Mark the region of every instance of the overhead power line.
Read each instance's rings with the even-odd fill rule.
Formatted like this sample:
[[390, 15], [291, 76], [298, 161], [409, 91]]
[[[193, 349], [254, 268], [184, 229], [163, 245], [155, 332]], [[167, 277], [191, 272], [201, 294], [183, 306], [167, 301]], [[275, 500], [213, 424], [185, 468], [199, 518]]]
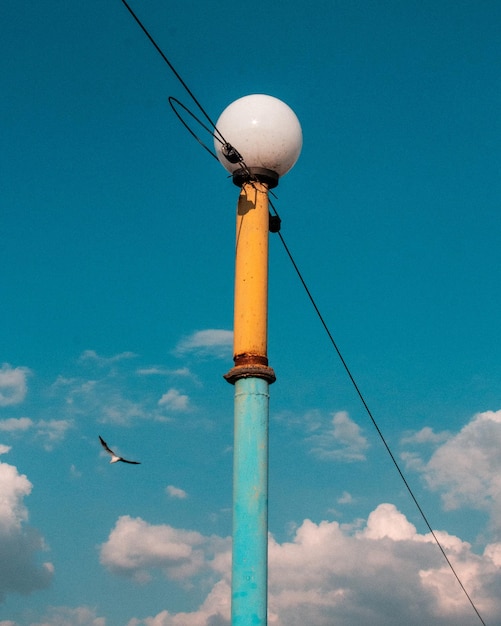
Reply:
[[[419, 503], [417, 498], [409, 484], [387, 441], [377, 423], [351, 371], [330, 331], [328, 326], [315, 301], [280, 231], [278, 234], [286, 252], [317, 315], [327, 335], [332, 346], [336, 352], [361, 402], [395, 467], [409, 494], [416, 506], [422, 518], [456, 579], [482, 624], [486, 625], [471, 597], [467, 591], [432, 527], [423, 509]], [[273, 208], [273, 204], [269, 201]]]

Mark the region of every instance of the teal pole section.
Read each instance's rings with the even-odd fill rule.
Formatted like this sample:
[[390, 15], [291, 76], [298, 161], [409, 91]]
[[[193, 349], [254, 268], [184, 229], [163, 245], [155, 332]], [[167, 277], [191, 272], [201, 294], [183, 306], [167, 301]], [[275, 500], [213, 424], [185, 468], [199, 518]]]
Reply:
[[268, 534], [268, 448], [269, 384], [266, 379], [254, 377], [244, 377], [235, 381], [233, 496], [233, 547], [232, 570], [232, 626], [267, 626], [267, 562]]

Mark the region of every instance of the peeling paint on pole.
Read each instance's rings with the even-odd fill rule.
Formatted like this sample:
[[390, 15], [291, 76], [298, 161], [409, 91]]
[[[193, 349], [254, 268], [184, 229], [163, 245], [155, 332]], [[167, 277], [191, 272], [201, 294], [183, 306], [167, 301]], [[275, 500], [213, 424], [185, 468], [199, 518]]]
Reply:
[[273, 370], [268, 366], [267, 349], [267, 315], [269, 218], [268, 189], [264, 183], [254, 182], [242, 185], [237, 210], [236, 239], [234, 324], [234, 366], [225, 377], [235, 388], [233, 491], [232, 609], [232, 626], [267, 626], [267, 555], [268, 533], [268, 453], [269, 385], [276, 379]]
[[262, 378], [246, 377], [235, 382], [235, 419], [233, 489], [234, 497], [233, 530], [232, 591], [232, 626], [263, 626], [267, 624], [267, 547], [268, 525], [268, 426], [269, 404], [268, 382]]

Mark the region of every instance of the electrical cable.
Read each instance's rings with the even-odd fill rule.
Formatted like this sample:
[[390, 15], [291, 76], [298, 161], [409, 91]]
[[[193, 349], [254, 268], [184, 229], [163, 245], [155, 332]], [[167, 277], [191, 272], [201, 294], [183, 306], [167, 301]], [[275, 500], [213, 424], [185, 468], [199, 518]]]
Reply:
[[179, 120], [188, 131], [205, 150], [214, 158], [218, 160], [217, 155], [205, 144], [185, 121], [178, 111], [176, 106], [179, 106], [183, 109], [203, 128], [214, 138], [218, 139], [211, 130], [199, 119], [182, 103], [176, 98], [170, 96], [168, 99], [170, 105]]
[[[483, 626], [486, 624], [452, 564], [424, 512], [389, 446], [372, 413], [326, 322], [319, 309], [280, 230], [280, 218], [271, 200], [270, 205], [278, 221], [278, 225], [272, 232], [277, 232], [288, 257], [312, 305], [360, 400], [394, 465], [410, 496], [454, 576]], [[178, 112], [175, 105], [182, 107], [193, 119], [223, 145], [223, 153], [230, 162], [237, 163], [247, 173], [249, 182], [255, 180], [238, 151], [227, 142], [201, 104], [142, 23], [125, 0], [120, 0], [123, 4], [192, 99], [212, 127], [213, 132], [193, 114], [188, 108], [175, 98], [169, 96], [169, 102], [174, 112], [183, 125], [211, 156], [217, 159], [216, 155], [206, 146], [187, 124]]]
[[[416, 506], [427, 527], [456, 579], [482, 624], [486, 625], [472, 599], [464, 586], [432, 527], [427, 517], [419, 503], [402, 470], [399, 465], [373, 415], [355, 379], [336, 342], [307, 285], [281, 232], [277, 232], [288, 257], [294, 268], [316, 313], [354, 388], [365, 410], [377, 432], [409, 494]], [[276, 216], [280, 218], [273, 204], [270, 199], [270, 204]]]
[[[145, 27], [129, 5], [126, 0], [121, 0], [122, 3], [147, 37], [178, 80], [190, 96], [194, 102], [203, 114], [216, 133], [220, 135], [219, 131], [217, 129], [215, 124], [193, 93], [172, 64]], [[224, 143], [224, 138], [221, 137]]]
[[[236, 164], [245, 174], [245, 179], [251, 182], [257, 182], [257, 178], [251, 173], [240, 153], [228, 142], [224, 138], [218, 129], [215, 129], [219, 135], [219, 137], [209, 128], [185, 105], [176, 98], [171, 96], [167, 99], [173, 111], [179, 120], [186, 129], [195, 139], [214, 159], [219, 160], [217, 156], [200, 138], [183, 118], [177, 109], [177, 106], [181, 107], [186, 112], [206, 131], [217, 141], [222, 145], [221, 152], [229, 162]], [[268, 191], [275, 197], [276, 197], [272, 190]]]
[[[122, 3], [165, 62], [176, 78], [181, 84], [209, 123], [213, 130], [212, 134], [214, 138], [222, 144], [222, 154], [232, 163], [238, 163], [241, 168], [249, 180], [253, 178], [240, 153], [228, 142], [225, 139], [205, 109], [159, 46], [146, 28], [132, 9], [126, 0], [121, 0]], [[173, 109], [188, 130], [207, 151], [211, 152], [181, 118], [173, 106]], [[183, 105], [177, 101], [198, 123], [208, 130], [193, 113], [192, 113]]]

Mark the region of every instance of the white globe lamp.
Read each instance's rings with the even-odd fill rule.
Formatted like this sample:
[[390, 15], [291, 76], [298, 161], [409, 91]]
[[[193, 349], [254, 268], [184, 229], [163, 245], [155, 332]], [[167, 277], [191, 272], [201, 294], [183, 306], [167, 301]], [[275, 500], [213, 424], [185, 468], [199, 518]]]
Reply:
[[[253, 179], [266, 183], [270, 189], [276, 186], [280, 177], [286, 174], [296, 163], [302, 148], [302, 130], [297, 117], [289, 106], [277, 98], [262, 94], [256, 94], [243, 97], [235, 101], [226, 108], [220, 116], [216, 124], [221, 137], [215, 136], [214, 144], [217, 156], [222, 165], [233, 175], [233, 180], [238, 187]], [[224, 142], [219, 141], [224, 137]]]

